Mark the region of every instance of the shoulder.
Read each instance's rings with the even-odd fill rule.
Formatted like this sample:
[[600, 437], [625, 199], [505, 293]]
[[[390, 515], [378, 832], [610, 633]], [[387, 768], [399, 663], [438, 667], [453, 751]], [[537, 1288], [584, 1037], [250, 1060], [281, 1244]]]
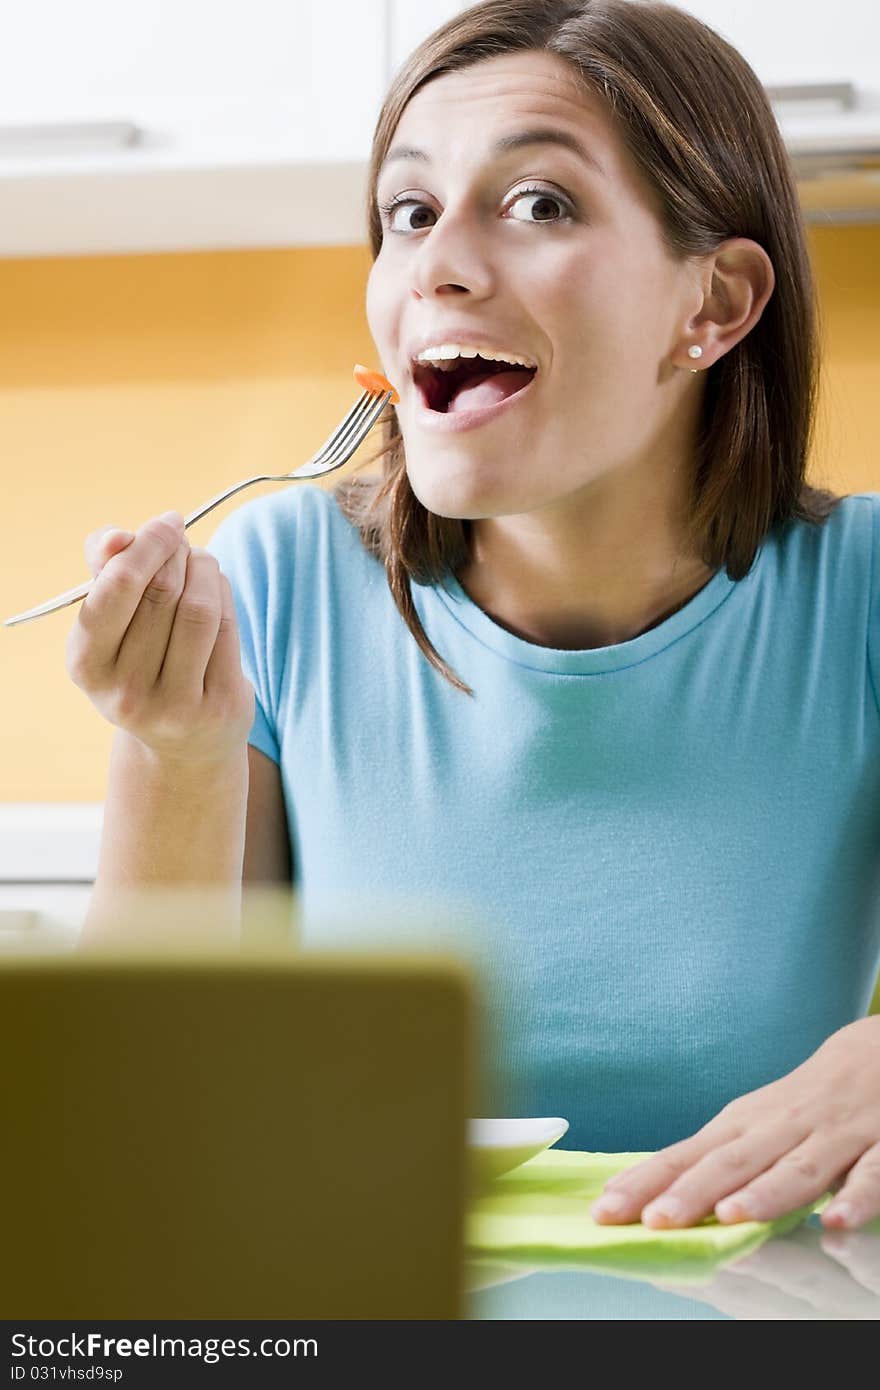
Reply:
[[866, 492], [842, 496], [827, 518], [819, 524], [800, 521], [788, 524], [786, 543], [780, 546], [776, 562], [779, 588], [792, 612], [801, 614], [802, 622], [795, 628], [801, 636], [807, 631], [816, 634], [826, 655], [824, 669], [828, 674], [836, 665], [847, 672], [848, 683], [853, 684], [867, 652], [868, 683], [876, 692], [880, 637], [880, 492]]
[[862, 537], [862, 545], [867, 541], [872, 550], [880, 539], [880, 492], [863, 492], [844, 497], [836, 510], [841, 513], [839, 525], [849, 532]]
[[761, 547], [760, 561], [742, 588], [760, 612], [774, 610], [783, 620], [776, 630], [787, 635], [796, 650], [825, 651], [829, 663], [857, 661], [865, 649], [866, 635], [871, 646], [875, 614], [880, 613], [876, 592], [880, 581], [880, 562], [874, 557], [880, 540], [880, 494], [864, 493], [840, 497], [825, 518], [819, 521], [792, 518], [773, 529]]
[[344, 516], [332, 492], [314, 484], [296, 483], [289, 485], [274, 485], [278, 490], [253, 498], [237, 507], [218, 526], [207, 547], [218, 559], [223, 570], [247, 573], [254, 583], [261, 578], [266, 585], [293, 582], [298, 571], [314, 572], [314, 565], [326, 565], [328, 559], [354, 554], [362, 548], [358, 531]]
[[870, 492], [866, 491], [842, 496], [824, 524], [834, 533], [854, 544], [864, 544], [870, 537], [872, 532], [880, 523], [880, 492]]
[[779, 528], [770, 538], [769, 547], [781, 569], [812, 575], [817, 579], [827, 578], [863, 589], [871, 583], [875, 548], [880, 541], [880, 493], [867, 492], [841, 496], [828, 516], [820, 522], [792, 519]]

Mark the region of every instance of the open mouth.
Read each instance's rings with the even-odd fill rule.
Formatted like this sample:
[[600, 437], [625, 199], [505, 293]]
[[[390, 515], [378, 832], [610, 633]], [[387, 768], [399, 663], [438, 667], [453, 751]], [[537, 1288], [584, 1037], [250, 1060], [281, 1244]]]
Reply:
[[485, 407], [506, 399], [524, 389], [536, 374], [537, 369], [477, 357], [471, 358], [460, 358], [453, 370], [445, 370], [426, 362], [413, 362], [413, 380], [426, 407], [434, 412], [446, 414]]

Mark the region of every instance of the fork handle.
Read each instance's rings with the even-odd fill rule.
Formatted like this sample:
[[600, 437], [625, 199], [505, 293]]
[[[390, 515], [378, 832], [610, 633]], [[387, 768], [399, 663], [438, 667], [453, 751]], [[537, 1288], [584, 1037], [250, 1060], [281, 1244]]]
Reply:
[[[85, 598], [91, 590], [94, 578], [51, 599], [40, 605], [4, 621], [3, 625], [9, 627], [24, 623], [71, 605]], [[259, 475], [226, 489], [184, 519], [184, 530], [188, 528], [228, 498], [254, 483], [274, 480], [264, 475]]]
[[281, 480], [270, 475], [257, 475], [224, 490], [202, 506], [188, 515], [184, 520], [184, 529], [188, 528], [226, 500], [238, 492], [259, 482], [278, 481]]
[[90, 580], [85, 583], [58, 596], [38, 606], [6, 620], [3, 625], [9, 627], [33, 620], [43, 615], [63, 608], [83, 599], [89, 592], [94, 581]]

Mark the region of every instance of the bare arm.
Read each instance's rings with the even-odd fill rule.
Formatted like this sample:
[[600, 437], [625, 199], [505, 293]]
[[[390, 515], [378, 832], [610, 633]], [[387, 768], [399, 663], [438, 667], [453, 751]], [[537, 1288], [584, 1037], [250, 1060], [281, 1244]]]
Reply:
[[[81, 939], [124, 937], [141, 902], [157, 925], [174, 932], [181, 919], [194, 924], [193, 908], [208, 905], [204, 921], [211, 935], [240, 922], [249, 777], [247, 741], [255, 710], [255, 690], [243, 674], [234, 600], [229, 582], [209, 552], [189, 549], [181, 516], [172, 514], [151, 520], [132, 538], [107, 529], [86, 539], [86, 555], [95, 580], [67, 640], [67, 672], [105, 718], [118, 727], [112, 749], [98, 872]], [[203, 889], [199, 900], [184, 901], [183, 889]], [[162, 894], [171, 894], [167, 908], [161, 901]]]
[[248, 789], [247, 747], [220, 762], [193, 767], [173, 765], [158, 758], [133, 737], [118, 730], [112, 748], [98, 870], [81, 937], [85, 943], [100, 934], [106, 940], [125, 897], [130, 891], [200, 885], [212, 888], [218, 904], [240, 912]]
[[249, 744], [247, 751], [249, 774], [243, 877], [245, 883], [264, 883], [290, 885], [292, 878], [292, 864], [288, 824], [279, 767], [273, 760]]

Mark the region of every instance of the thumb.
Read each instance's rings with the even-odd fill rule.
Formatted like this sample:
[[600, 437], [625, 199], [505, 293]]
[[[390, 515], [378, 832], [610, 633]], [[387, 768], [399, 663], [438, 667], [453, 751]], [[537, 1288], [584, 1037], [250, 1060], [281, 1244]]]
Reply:
[[109, 526], [102, 531], [90, 537], [86, 547], [86, 555], [88, 566], [93, 576], [97, 575], [108, 561], [115, 555], [128, 547], [134, 539], [134, 534], [115, 527]]

